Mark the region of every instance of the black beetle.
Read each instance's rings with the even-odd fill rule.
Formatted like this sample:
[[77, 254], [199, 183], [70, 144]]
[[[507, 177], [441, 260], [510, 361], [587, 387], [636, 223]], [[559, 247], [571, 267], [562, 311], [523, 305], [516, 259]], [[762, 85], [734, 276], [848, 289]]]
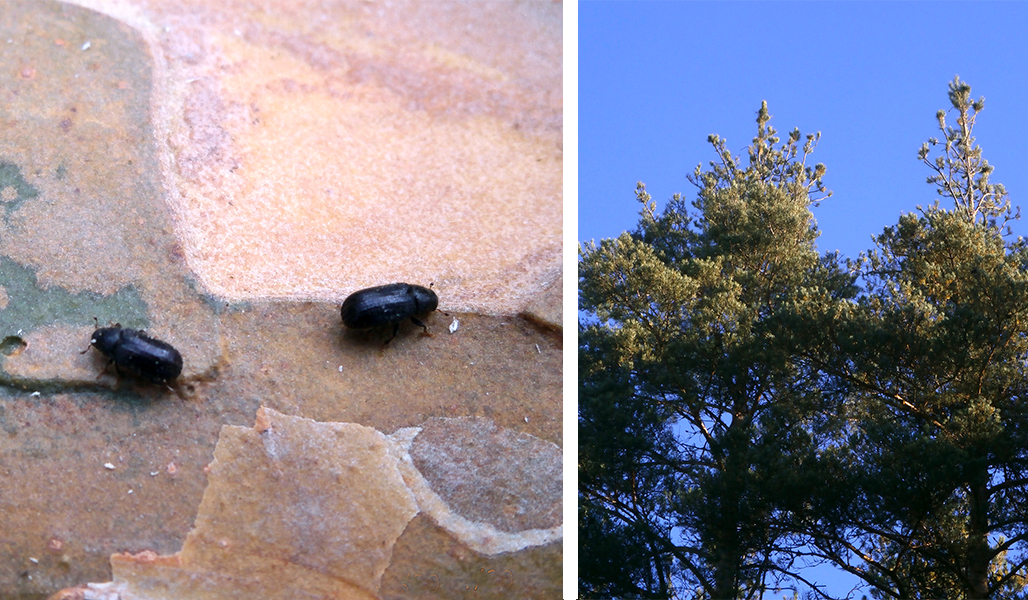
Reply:
[[170, 344], [147, 336], [143, 331], [125, 328], [118, 323], [110, 327], [96, 328], [89, 343], [110, 360], [107, 364], [114, 363], [119, 374], [124, 370], [150, 382], [162, 383], [175, 379], [182, 372], [183, 362], [181, 354]]
[[393, 324], [393, 334], [386, 344], [396, 337], [400, 322], [408, 318], [427, 332], [428, 327], [415, 316], [437, 310], [438, 298], [435, 292], [426, 287], [404, 283], [396, 283], [363, 289], [352, 294], [345, 299], [341, 308], [342, 321], [347, 327], [355, 329], [368, 329]]

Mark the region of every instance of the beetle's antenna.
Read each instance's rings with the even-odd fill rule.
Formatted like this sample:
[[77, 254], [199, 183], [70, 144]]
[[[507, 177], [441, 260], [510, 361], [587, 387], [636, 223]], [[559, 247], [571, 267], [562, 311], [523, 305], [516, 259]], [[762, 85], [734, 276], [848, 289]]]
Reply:
[[[96, 342], [96, 338], [91, 338], [89, 345], [87, 345], [86, 349], [85, 349], [79, 354], [84, 354], [89, 351], [90, 346]], [[98, 328], [98, 321], [97, 317], [94, 316], [94, 320], [97, 328]]]

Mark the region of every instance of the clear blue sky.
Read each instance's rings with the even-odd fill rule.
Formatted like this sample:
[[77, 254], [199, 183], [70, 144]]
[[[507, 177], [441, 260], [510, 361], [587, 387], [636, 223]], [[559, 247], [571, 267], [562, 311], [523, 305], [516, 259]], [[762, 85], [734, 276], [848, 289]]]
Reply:
[[[930, 137], [941, 137], [934, 113], [950, 108], [946, 85], [956, 74], [972, 86], [972, 96], [987, 98], [974, 132], [987, 160], [996, 168], [990, 180], [1005, 184], [1014, 205], [1021, 204], [1028, 215], [1028, 3], [703, 2], [671, 3], [582, 2], [579, 7], [579, 240], [610, 238], [636, 225], [639, 210], [632, 190], [642, 180], [659, 207], [676, 191], [693, 200], [696, 190], [685, 178], [698, 165], [716, 158], [705, 138], [713, 132], [727, 139], [730, 150], [742, 156], [756, 133], [755, 117], [762, 99], [768, 101], [772, 124], [782, 136], [797, 126], [803, 134], [820, 131], [823, 138], [810, 160], [827, 165], [825, 184], [835, 195], [813, 211], [823, 233], [817, 246], [853, 257], [874, 245], [870, 238], [896, 222], [901, 214], [932, 203], [938, 195], [925, 181], [930, 169], [917, 160], [917, 150]], [[1015, 234], [1028, 235], [1028, 218], [1014, 225]]]
[[[924, 180], [932, 172], [916, 158], [919, 147], [930, 137], [939, 137], [935, 111], [950, 108], [946, 86], [955, 74], [972, 86], [972, 96], [987, 98], [974, 132], [987, 160], [996, 168], [991, 181], [1005, 184], [1014, 205], [1028, 206], [1028, 3], [868, 3], [700, 2], [678, 3], [582, 2], [579, 6], [579, 240], [610, 238], [636, 225], [639, 210], [633, 194], [636, 182], [641, 180], [660, 207], [676, 191], [693, 200], [696, 190], [685, 178], [696, 166], [716, 158], [706, 136], [715, 133], [726, 139], [734, 154], [742, 155], [756, 132], [755, 118], [762, 99], [768, 101], [772, 124], [783, 136], [797, 126], [803, 134], [821, 131], [822, 140], [810, 160], [827, 165], [825, 184], [835, 195], [813, 211], [823, 234], [817, 244], [821, 250], [837, 250], [850, 258], [873, 246], [872, 237], [918, 206], [931, 204], [938, 195]], [[855, 580], [827, 567], [807, 574], [828, 586], [829, 594], [846, 595]], [[1028, 218], [1014, 224], [1014, 233], [1028, 237]]]

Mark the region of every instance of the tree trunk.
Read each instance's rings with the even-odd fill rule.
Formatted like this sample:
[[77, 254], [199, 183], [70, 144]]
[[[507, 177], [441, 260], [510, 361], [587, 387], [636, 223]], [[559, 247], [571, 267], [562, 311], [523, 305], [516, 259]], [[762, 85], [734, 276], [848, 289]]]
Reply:
[[989, 596], [989, 569], [991, 562], [991, 553], [988, 537], [988, 498], [987, 485], [988, 477], [986, 472], [986, 476], [970, 486], [969, 504], [970, 512], [968, 536], [969, 548], [967, 558], [966, 571], [969, 582], [969, 600], [987, 600]]
[[[746, 474], [749, 466], [745, 456], [750, 441], [743, 433], [748, 419], [737, 417], [733, 421], [726, 436], [727, 446], [726, 454], [717, 501], [720, 511], [716, 518], [717, 523], [714, 529], [716, 554], [714, 562], [714, 588], [710, 598], [720, 600], [734, 600], [739, 597], [740, 587], [740, 571], [745, 553], [740, 534], [740, 526], [744, 517], [741, 513], [742, 500], [746, 486]], [[737, 410], [737, 415], [743, 411]]]
[[[716, 571], [715, 576], [715, 588], [711, 593], [712, 600], [736, 600], [739, 594], [738, 583], [738, 568], [739, 562], [737, 557], [729, 556], [725, 555], [719, 560], [715, 567]], [[726, 554], [731, 553], [731, 550], [727, 550]]]

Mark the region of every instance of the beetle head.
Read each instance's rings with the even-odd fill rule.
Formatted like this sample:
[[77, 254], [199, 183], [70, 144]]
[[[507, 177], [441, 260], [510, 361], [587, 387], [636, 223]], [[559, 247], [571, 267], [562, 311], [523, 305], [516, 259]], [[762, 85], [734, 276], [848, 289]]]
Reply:
[[119, 326], [100, 328], [96, 329], [92, 335], [90, 342], [92, 346], [96, 347], [103, 354], [108, 355], [112, 353], [120, 341], [122, 334], [122, 328]]
[[438, 306], [438, 297], [434, 291], [428, 288], [412, 284], [411, 288], [416, 307], [415, 314], [420, 314], [430, 312], [436, 310]]

